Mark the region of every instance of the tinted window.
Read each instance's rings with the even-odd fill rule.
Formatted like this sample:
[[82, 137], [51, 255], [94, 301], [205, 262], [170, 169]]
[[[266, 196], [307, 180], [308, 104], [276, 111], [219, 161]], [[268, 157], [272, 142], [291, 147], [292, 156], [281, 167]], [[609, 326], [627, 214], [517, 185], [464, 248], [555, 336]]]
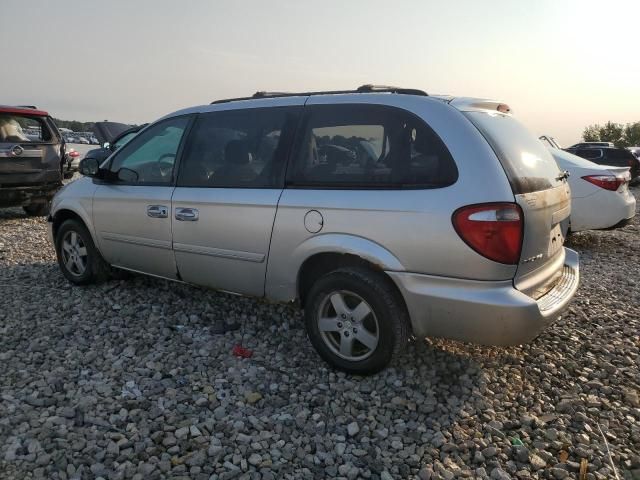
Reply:
[[635, 158], [632, 153], [627, 150], [623, 149], [605, 149], [606, 155], [606, 161], [613, 165], [618, 166], [630, 166], [630, 161], [635, 160]]
[[591, 148], [586, 148], [582, 149], [578, 149], [575, 154], [583, 158], [594, 161], [598, 159], [602, 158], [603, 154], [601, 149]]
[[537, 191], [555, 187], [562, 182], [558, 179], [559, 169], [551, 154], [534, 135], [512, 116], [491, 112], [463, 112], [485, 137], [495, 152], [509, 178], [514, 193], [519, 194]]
[[43, 118], [26, 116], [17, 114], [0, 113], [0, 142], [7, 143], [47, 142], [52, 140], [52, 135]]
[[300, 108], [292, 107], [233, 110], [201, 114], [198, 119], [190, 136], [180, 171], [178, 186], [209, 187], [263, 188], [281, 186], [290, 134], [295, 128]]
[[175, 117], [160, 122], [143, 131], [120, 149], [113, 158], [109, 169], [113, 172], [118, 174], [118, 178], [126, 183], [141, 184], [167, 185], [171, 183], [173, 178], [173, 168], [179, 145], [189, 121], [189, 117]]
[[409, 112], [397, 108], [373, 105], [317, 105], [305, 108], [305, 122], [298, 143], [290, 180], [293, 186], [360, 188], [433, 188], [451, 185], [457, 180], [457, 170], [453, 159], [441, 140], [424, 122]]

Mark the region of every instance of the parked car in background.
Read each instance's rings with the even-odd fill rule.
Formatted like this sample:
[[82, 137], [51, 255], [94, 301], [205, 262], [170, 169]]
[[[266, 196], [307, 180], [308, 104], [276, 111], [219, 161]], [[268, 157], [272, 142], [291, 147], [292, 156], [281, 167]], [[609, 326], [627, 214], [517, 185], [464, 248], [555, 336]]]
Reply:
[[112, 122], [97, 122], [94, 126], [94, 131], [97, 139], [103, 146], [100, 148], [89, 150], [84, 157], [96, 159], [101, 164], [106, 158], [133, 138], [146, 124], [133, 127], [129, 125]]
[[594, 141], [590, 142], [583, 142], [575, 144], [567, 148], [567, 150], [570, 149], [582, 148], [597, 147], [615, 147], [614, 143], [610, 142], [605, 142]]
[[[64, 170], [65, 146], [63, 139], [54, 122], [47, 112], [29, 107], [0, 106], [0, 207], [21, 206], [28, 215], [42, 216], [48, 212], [50, 200], [62, 184]], [[23, 129], [28, 129], [32, 134], [26, 135]]]
[[626, 148], [633, 153], [636, 157], [640, 159], [640, 146], [634, 146]]
[[484, 344], [511, 345], [531, 341], [565, 309], [579, 285], [578, 254], [562, 246], [571, 209], [569, 187], [548, 150], [510, 114], [509, 106], [495, 101], [463, 98], [440, 99], [414, 89], [364, 86], [352, 91], [287, 94], [259, 93], [250, 98], [221, 101], [176, 112], [150, 124], [103, 162], [87, 157], [80, 165], [85, 177], [69, 185], [54, 198], [49, 230], [63, 275], [74, 284], [87, 284], [104, 278], [115, 267], [280, 302], [301, 302], [308, 336], [321, 357], [339, 369], [362, 374], [382, 370], [411, 335], [442, 337]]
[[640, 160], [628, 150], [623, 148], [609, 147], [597, 147], [575, 148], [572, 147], [565, 150], [568, 152], [598, 164], [619, 167], [626, 167], [630, 169], [631, 183], [634, 184], [640, 180]]
[[635, 216], [636, 208], [636, 201], [634, 195], [630, 192], [628, 187], [630, 179], [629, 168], [605, 166], [597, 164], [563, 150], [555, 148], [549, 148], [560, 169], [568, 171], [570, 175], [568, 179], [571, 190], [571, 205], [570, 228], [572, 232], [595, 229], [607, 229], [625, 226]]

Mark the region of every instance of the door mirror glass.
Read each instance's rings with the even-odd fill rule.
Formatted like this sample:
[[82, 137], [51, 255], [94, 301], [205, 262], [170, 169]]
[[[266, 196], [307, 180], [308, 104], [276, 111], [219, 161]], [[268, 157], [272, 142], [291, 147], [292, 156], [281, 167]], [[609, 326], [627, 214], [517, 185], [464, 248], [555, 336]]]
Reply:
[[97, 159], [93, 158], [86, 158], [80, 161], [79, 167], [79, 171], [83, 176], [93, 177], [97, 176], [99, 169], [99, 164]]

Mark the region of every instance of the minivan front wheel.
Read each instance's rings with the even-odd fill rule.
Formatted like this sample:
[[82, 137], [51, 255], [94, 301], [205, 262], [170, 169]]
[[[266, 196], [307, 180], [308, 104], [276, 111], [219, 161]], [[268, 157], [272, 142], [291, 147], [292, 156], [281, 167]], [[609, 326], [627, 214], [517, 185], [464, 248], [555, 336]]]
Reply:
[[64, 276], [73, 283], [79, 285], [84, 285], [104, 280], [107, 276], [109, 268], [96, 248], [88, 231], [82, 223], [73, 218], [64, 222], [58, 229], [55, 240], [56, 252], [59, 265]]
[[390, 281], [380, 273], [360, 268], [344, 268], [329, 273], [320, 278], [312, 287], [306, 299], [305, 314], [306, 329], [312, 343], [322, 358], [338, 369], [357, 374], [370, 374], [381, 370], [390, 362], [394, 354], [407, 344], [410, 332], [408, 317], [402, 300]]

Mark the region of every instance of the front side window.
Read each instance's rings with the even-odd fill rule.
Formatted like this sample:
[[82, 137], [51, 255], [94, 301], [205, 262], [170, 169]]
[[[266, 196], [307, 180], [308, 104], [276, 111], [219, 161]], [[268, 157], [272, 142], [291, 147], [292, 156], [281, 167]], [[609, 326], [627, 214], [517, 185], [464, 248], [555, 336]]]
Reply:
[[180, 170], [178, 186], [195, 187], [245, 188], [271, 188], [280, 186], [290, 137], [297, 122], [300, 107], [275, 107], [269, 108], [241, 109], [206, 113], [200, 115], [190, 136]]
[[298, 143], [290, 180], [293, 186], [327, 188], [436, 188], [451, 185], [457, 180], [458, 172], [452, 157], [439, 137], [420, 119], [408, 112], [397, 108], [377, 105], [316, 105], [304, 108], [307, 112], [301, 139]]
[[116, 153], [108, 169], [115, 174], [120, 181], [130, 184], [163, 185], [171, 184], [173, 177], [173, 170], [178, 150], [181, 140], [189, 122], [190, 117], [175, 117], [160, 122], [150, 127], [125, 145]]
[[43, 118], [17, 114], [4, 113], [0, 113], [0, 143], [28, 143], [49, 142], [53, 139], [52, 135]]

